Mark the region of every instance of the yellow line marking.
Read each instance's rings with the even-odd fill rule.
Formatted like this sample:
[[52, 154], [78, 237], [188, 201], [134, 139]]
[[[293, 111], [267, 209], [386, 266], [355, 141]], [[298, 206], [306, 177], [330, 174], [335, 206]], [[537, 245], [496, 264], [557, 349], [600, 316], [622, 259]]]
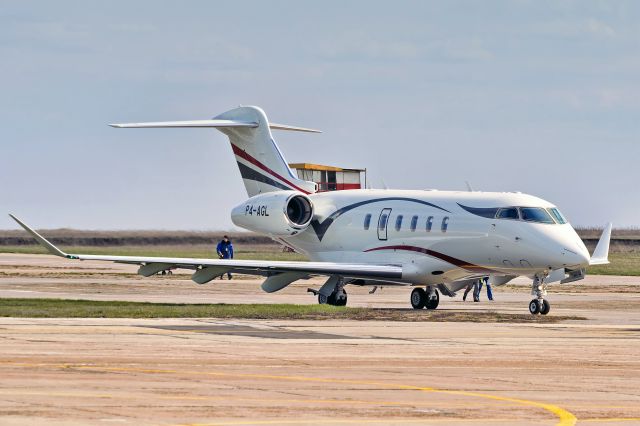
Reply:
[[291, 381], [344, 384], [378, 386], [393, 389], [412, 390], [488, 399], [544, 409], [558, 417], [559, 421], [555, 426], [574, 426], [578, 419], [570, 412], [553, 404], [476, 392], [438, 389], [430, 387], [361, 380], [337, 379], [302, 376], [293, 376], [262, 374], [236, 373], [228, 373], [209, 371], [201, 371], [139, 368], [131, 367], [114, 367], [94, 365], [57, 364], [35, 363], [15, 363], [8, 361], [0, 363], [9, 366], [54, 367], [66, 369], [124, 372], [133, 372], [155, 374], [196, 375], [200, 376], [204, 375], [218, 377], [231, 377]]

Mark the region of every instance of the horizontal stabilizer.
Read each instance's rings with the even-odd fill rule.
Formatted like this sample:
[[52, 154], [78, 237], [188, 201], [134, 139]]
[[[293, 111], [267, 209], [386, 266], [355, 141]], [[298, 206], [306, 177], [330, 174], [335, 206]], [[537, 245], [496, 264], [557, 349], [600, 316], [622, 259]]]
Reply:
[[610, 239], [612, 230], [612, 223], [609, 223], [604, 229], [602, 234], [591, 257], [589, 264], [592, 265], [598, 265], [609, 264], [608, 256], [610, 243]]
[[[253, 128], [257, 128], [259, 124], [257, 122], [236, 120], [216, 119], [208, 120], [175, 121], [159, 122], [131, 123], [108, 124], [112, 127], [119, 128], [232, 128], [236, 127]], [[279, 130], [306, 132], [315, 133], [321, 133], [321, 131], [313, 129], [306, 128], [274, 123], [269, 123], [269, 128]]]
[[314, 129], [299, 127], [281, 124], [273, 123], [270, 122], [269, 125], [270, 129], [280, 130], [293, 131], [303, 132], [314, 133], [322, 133], [322, 131]]
[[119, 128], [202, 128], [245, 127], [254, 128], [258, 127], [258, 123], [254, 122], [231, 120], [213, 119], [209, 120], [173, 121], [161, 122], [132, 123], [108, 124], [112, 127]]

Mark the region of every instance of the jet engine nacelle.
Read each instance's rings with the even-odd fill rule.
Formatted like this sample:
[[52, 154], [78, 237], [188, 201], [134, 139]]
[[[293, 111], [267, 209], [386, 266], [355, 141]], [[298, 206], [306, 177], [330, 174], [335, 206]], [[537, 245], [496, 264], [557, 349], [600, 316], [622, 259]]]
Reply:
[[234, 224], [243, 228], [260, 233], [279, 236], [294, 235], [306, 229], [309, 225], [312, 219], [314, 211], [312, 202], [305, 194], [295, 191], [280, 191], [260, 194], [250, 198], [232, 210], [231, 217]]

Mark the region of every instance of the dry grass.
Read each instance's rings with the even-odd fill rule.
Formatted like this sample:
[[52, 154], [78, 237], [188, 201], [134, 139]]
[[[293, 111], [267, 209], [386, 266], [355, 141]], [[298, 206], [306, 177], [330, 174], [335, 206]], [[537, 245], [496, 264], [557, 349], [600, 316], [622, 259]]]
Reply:
[[614, 253], [610, 253], [609, 256], [610, 264], [606, 265], [592, 266], [587, 269], [587, 274], [598, 275], [617, 275], [640, 276], [640, 252], [636, 252]]
[[[631, 227], [629, 228], [614, 228], [612, 231], [612, 238], [629, 239], [640, 239], [640, 227]], [[576, 231], [581, 238], [598, 238], [601, 236], [603, 229], [602, 227], [576, 227]]]

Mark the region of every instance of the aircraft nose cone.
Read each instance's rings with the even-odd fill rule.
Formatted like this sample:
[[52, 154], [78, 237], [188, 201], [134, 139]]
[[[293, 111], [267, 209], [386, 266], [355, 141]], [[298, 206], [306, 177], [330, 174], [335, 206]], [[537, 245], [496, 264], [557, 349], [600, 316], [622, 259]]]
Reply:
[[564, 248], [563, 253], [564, 263], [567, 265], [588, 265], [590, 258], [588, 252], [576, 251], [578, 250], [577, 246], [572, 249]]
[[579, 237], [575, 240], [571, 241], [565, 241], [562, 252], [565, 264], [574, 266], [577, 265], [588, 265], [590, 260], [590, 255], [587, 249], [582, 241]]

